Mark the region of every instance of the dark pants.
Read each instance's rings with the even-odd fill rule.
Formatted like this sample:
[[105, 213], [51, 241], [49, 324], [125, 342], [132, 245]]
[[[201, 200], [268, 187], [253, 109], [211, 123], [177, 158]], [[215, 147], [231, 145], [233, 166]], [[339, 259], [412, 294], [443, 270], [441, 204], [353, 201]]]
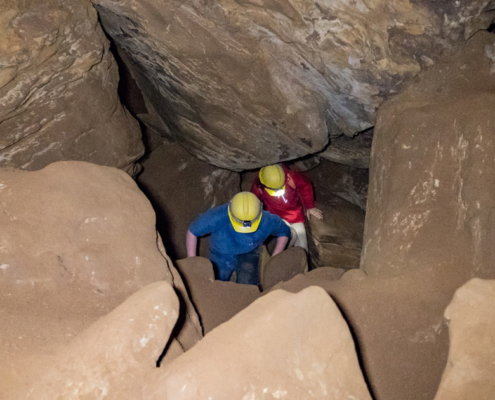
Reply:
[[234, 270], [236, 274], [236, 282], [242, 284], [259, 285], [259, 265], [260, 249], [259, 247], [248, 253], [235, 255], [215, 253], [217, 254], [211, 254], [211, 260], [215, 268], [215, 271], [218, 279], [222, 281], [229, 281]]

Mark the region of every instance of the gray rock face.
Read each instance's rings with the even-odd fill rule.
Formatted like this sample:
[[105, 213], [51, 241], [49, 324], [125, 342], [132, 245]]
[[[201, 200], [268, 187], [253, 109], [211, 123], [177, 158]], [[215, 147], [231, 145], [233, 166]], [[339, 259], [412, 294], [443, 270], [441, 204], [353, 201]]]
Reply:
[[380, 108], [375, 132], [370, 177], [370, 187], [364, 238], [362, 266], [369, 275], [377, 276], [401, 273], [405, 270], [428, 266], [432, 267], [462, 265], [476, 276], [483, 277], [493, 273], [494, 257], [493, 253], [495, 204], [493, 193], [495, 186], [495, 144], [493, 133], [495, 122], [495, 35], [484, 32], [476, 34], [461, 52], [421, 76], [421, 81]]
[[172, 135], [194, 154], [215, 165], [236, 170], [249, 169], [322, 151], [331, 137], [344, 133], [349, 136], [373, 126], [377, 106], [390, 94], [395, 92], [423, 68], [434, 64], [440, 54], [464, 42], [475, 30], [489, 26], [493, 13], [483, 12], [490, 7], [487, 0], [474, 0], [467, 2], [409, 2], [381, 0], [319, 3], [299, 0], [294, 2], [253, 0], [207, 2], [195, 0], [189, 2], [148, 0], [93, 0], [106, 30], [126, 56], [138, 84], [155, 111], [168, 126], [163, 133]]
[[32, 170], [40, 169], [52, 162], [62, 160], [81, 160], [130, 170], [134, 161], [142, 155], [143, 148], [139, 126], [120, 104], [117, 94], [118, 76], [117, 66], [109, 50], [109, 43], [99, 25], [96, 12], [89, 2], [78, 0], [74, 1], [48, 0], [41, 2], [23, 2], [8, 0], [0, 3], [0, 24], [2, 30], [0, 48], [0, 166], [4, 166]]

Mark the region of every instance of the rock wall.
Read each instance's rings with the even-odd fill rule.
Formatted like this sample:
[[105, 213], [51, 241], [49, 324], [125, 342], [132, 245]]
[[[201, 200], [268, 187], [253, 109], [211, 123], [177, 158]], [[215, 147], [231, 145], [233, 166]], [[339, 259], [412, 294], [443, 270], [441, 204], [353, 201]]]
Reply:
[[172, 135], [193, 154], [217, 166], [237, 170], [249, 169], [318, 152], [324, 149], [330, 137], [344, 134], [351, 136], [374, 125], [376, 107], [390, 94], [395, 92], [423, 69], [434, 64], [442, 53], [464, 43], [477, 29], [488, 27], [493, 16], [489, 0], [474, 0], [467, 2], [412, 2], [399, 0], [341, 1], [318, 3], [306, 1], [260, 0], [206, 2], [199, 0], [189, 2], [148, 0], [92, 0], [100, 16], [104, 28], [124, 54], [139, 85], [152, 108], [151, 113], [166, 123], [163, 134]]
[[[143, 170], [138, 179], [138, 184], [151, 200], [157, 214], [157, 228], [161, 235], [167, 249], [167, 253], [175, 260], [185, 258], [187, 254], [185, 243], [186, 233], [192, 221], [212, 207], [227, 203], [240, 190], [240, 175], [230, 171], [216, 168], [192, 156], [180, 146], [175, 143], [166, 142], [155, 150], [142, 162]], [[200, 253], [208, 257], [209, 253], [207, 239], [200, 239]]]
[[[155, 215], [149, 202], [128, 175], [116, 169], [79, 162], [58, 162], [38, 171], [0, 170], [0, 286], [1, 299], [0, 316], [3, 322], [0, 327], [0, 372], [2, 379], [0, 386], [0, 398], [4, 398], [2, 391], [33, 376], [26, 377], [30, 355], [49, 354], [57, 345], [64, 345], [141, 288], [158, 280], [174, 286], [181, 295], [180, 324], [175, 330], [172, 348], [188, 349], [202, 337], [198, 317], [183, 288], [182, 281], [163, 249], [155, 228]], [[140, 332], [149, 332], [147, 318], [153, 321], [153, 309], [146, 308], [132, 311], [144, 314], [135, 327]], [[67, 356], [54, 360], [57, 365], [66, 366]], [[126, 356], [113, 348], [112, 360]], [[36, 375], [44, 375], [46, 364], [37, 367]], [[85, 367], [80, 362], [73, 364], [74, 370]], [[161, 352], [159, 338], [153, 352]], [[102, 352], [94, 347], [94, 354], [103, 357]], [[120, 340], [116, 337], [106, 336], [105, 340]], [[88, 369], [98, 366], [96, 360]], [[122, 336], [120, 343], [126, 342], [126, 337]]]
[[495, 238], [495, 201], [492, 192], [495, 185], [495, 144], [493, 133], [495, 122], [495, 35], [481, 31], [473, 37], [459, 53], [422, 75], [419, 82], [381, 107], [375, 129], [370, 176], [370, 186], [364, 237], [364, 248], [361, 266], [369, 275], [378, 276], [401, 273], [405, 270], [423, 267], [462, 266], [472, 272], [473, 276], [490, 277], [494, 274], [493, 266], [495, 261], [492, 249]]
[[139, 125], [121, 105], [117, 95], [118, 77], [117, 66], [109, 50], [109, 44], [99, 24], [96, 12], [88, 1], [47, 0], [42, 2], [30, 2], [7, 0], [0, 3], [0, 166], [33, 170], [40, 169], [52, 162], [62, 160], [81, 160], [125, 169], [132, 173], [133, 162], [143, 154], [143, 147]]

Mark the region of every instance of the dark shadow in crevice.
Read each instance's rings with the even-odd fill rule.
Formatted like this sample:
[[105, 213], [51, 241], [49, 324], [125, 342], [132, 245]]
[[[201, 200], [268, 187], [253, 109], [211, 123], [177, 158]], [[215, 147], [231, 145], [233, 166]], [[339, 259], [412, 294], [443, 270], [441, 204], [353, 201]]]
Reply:
[[[165, 346], [161, 354], [158, 358], [156, 362], [156, 367], [160, 368], [162, 361], [169, 349], [173, 340], [177, 338], [180, 332], [184, 326], [187, 316], [187, 305], [185, 301], [182, 296], [176, 288], [175, 290], [176, 294], [179, 300], [179, 313], [178, 318], [175, 325]], [[178, 341], [181, 346], [183, 345]]]
[[337, 299], [333, 296], [329, 294], [329, 295], [335, 303], [346, 323], [348, 327], [352, 337], [355, 347], [355, 349], [360, 369], [361, 369], [362, 375], [371, 397], [374, 400], [378, 399], [377, 398], [374, 393], [373, 388], [367, 374], [362, 350], [360, 345], [358, 336], [350, 320], [347, 316], [342, 306], [339, 304]]

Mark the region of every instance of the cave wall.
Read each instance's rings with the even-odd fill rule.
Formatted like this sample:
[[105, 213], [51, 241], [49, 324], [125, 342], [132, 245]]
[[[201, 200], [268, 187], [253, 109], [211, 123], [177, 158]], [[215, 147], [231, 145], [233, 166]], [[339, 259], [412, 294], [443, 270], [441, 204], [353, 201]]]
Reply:
[[80, 160], [125, 169], [132, 173], [134, 161], [142, 155], [144, 150], [138, 123], [121, 105], [117, 92], [119, 78], [117, 66], [109, 48], [110, 44], [100, 26], [97, 14], [90, 2], [82, 0], [69, 1], [55, 0], [46, 0], [42, 2], [7, 0], [0, 3], [0, 121], [0, 166], [33, 170], [40, 169], [53, 162], [63, 160]]
[[495, 35], [481, 31], [475, 35], [460, 52], [421, 76], [420, 81], [381, 107], [378, 114], [373, 146], [363, 252], [361, 266], [369, 275], [378, 276], [401, 273], [408, 270], [424, 267], [436, 268], [460, 266], [472, 272], [474, 276], [493, 276], [494, 259], [492, 250], [495, 232], [495, 201], [492, 193], [495, 186], [495, 143], [493, 134], [495, 123]]
[[186, 3], [179, 1], [93, 0], [104, 28], [125, 56], [137, 82], [152, 108], [149, 112], [166, 124], [163, 135], [171, 135], [195, 155], [217, 166], [235, 170], [249, 169], [322, 151], [331, 137], [345, 134], [349, 136], [373, 126], [376, 108], [388, 95], [396, 92], [423, 69], [434, 64], [443, 53], [461, 44], [478, 29], [487, 27], [494, 14], [484, 11], [493, 8], [487, 0], [463, 2], [385, 1], [337, 1], [317, 3], [307, 1], [257, 0], [212, 2], [195, 0]]

